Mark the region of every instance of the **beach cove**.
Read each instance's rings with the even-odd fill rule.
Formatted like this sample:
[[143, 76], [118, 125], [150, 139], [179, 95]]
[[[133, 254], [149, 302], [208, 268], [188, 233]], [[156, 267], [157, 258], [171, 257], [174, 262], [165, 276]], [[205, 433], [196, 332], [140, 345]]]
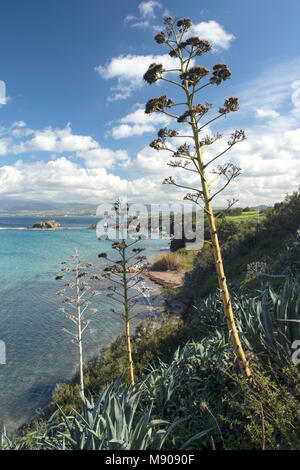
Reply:
[[[54, 279], [61, 269], [60, 262], [71, 256], [76, 246], [82, 257], [94, 264], [95, 269], [101, 270], [97, 256], [100, 251], [110, 251], [110, 242], [106, 240], [98, 240], [94, 230], [85, 230], [98, 219], [81, 217], [75, 218], [60, 217], [55, 218], [62, 226], [73, 230], [26, 230], [41, 218], [23, 217], [0, 217], [1, 280], [0, 287], [1, 298], [0, 317], [0, 338], [6, 344], [6, 364], [0, 365], [0, 422], [12, 431], [34, 417], [38, 417], [48, 402], [57, 383], [70, 381], [76, 371], [76, 346], [70, 343], [68, 336], [62, 330], [68, 322], [62, 313], [57, 310], [61, 307], [61, 299], [56, 294], [61, 285]], [[95, 356], [121, 332], [123, 327], [122, 320], [111, 319], [109, 314], [113, 303], [109, 298], [100, 296], [95, 302], [98, 312], [93, 315], [84, 343], [86, 361]], [[168, 240], [142, 240], [140, 245], [146, 248], [145, 253], [148, 259], [152, 259], [156, 252], [168, 249]], [[160, 291], [157, 287], [141, 295], [139, 306], [141, 313], [137, 322], [148, 314], [151, 295], [155, 295]]]

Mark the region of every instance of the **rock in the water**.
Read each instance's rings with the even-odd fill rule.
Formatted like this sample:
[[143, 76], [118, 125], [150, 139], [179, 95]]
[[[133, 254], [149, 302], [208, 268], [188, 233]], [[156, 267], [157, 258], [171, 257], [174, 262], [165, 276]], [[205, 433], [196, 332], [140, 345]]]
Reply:
[[88, 229], [90, 229], [95, 230], [97, 226], [97, 224], [93, 224], [88, 227]]
[[100, 240], [109, 240], [109, 238], [108, 234], [104, 234], [100, 236], [97, 238]]
[[60, 223], [54, 220], [49, 220], [45, 221], [41, 221], [35, 222], [33, 226], [32, 225], [32, 229], [59, 229], [61, 228]]

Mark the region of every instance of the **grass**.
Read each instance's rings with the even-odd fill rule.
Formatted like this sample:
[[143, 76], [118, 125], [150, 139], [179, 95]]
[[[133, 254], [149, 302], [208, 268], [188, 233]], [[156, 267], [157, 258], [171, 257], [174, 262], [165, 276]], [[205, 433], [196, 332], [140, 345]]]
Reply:
[[263, 219], [265, 218], [265, 214], [258, 211], [245, 211], [247, 212], [243, 212], [243, 214], [234, 216], [226, 216], [226, 220], [228, 221], [239, 222], [246, 222], [253, 221], [256, 219], [258, 223]]
[[154, 261], [154, 262], [151, 267], [151, 270], [156, 271], [180, 271], [184, 270], [185, 266], [185, 263], [183, 259], [179, 254], [167, 253], [161, 253], [163, 254], [156, 255]]
[[164, 253], [156, 255], [153, 263], [150, 270], [157, 271], [187, 271], [193, 269], [193, 260], [196, 252], [192, 250], [181, 249], [173, 253]]

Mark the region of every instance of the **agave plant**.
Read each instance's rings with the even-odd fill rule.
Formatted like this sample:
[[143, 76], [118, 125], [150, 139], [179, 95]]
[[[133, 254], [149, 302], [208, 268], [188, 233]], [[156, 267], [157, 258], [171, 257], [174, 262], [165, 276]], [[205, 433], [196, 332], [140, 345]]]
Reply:
[[[142, 386], [144, 390], [147, 401], [153, 402], [153, 414], [172, 420], [179, 416], [183, 420], [180, 424], [175, 436], [172, 436], [172, 448], [186, 448], [187, 442], [189, 446], [201, 438], [201, 445], [205, 445], [209, 432], [212, 428], [212, 416], [207, 416], [207, 411], [210, 403], [214, 403], [218, 394], [222, 391], [228, 381], [228, 377], [221, 371], [229, 366], [234, 357], [230, 344], [226, 343], [224, 335], [216, 331], [214, 337], [204, 339], [200, 342], [189, 342], [184, 346], [177, 349], [170, 364], [160, 361], [157, 368], [149, 367], [149, 375]], [[201, 433], [201, 437], [197, 431], [200, 429], [207, 429]], [[206, 410], [202, 409], [205, 402]]]
[[[300, 300], [299, 279], [287, 279], [283, 287], [277, 294], [269, 285], [254, 293], [235, 293], [232, 298], [232, 303], [236, 316], [237, 325], [242, 339], [247, 349], [260, 356], [262, 360], [271, 356], [275, 362], [282, 366], [290, 360], [291, 354], [291, 344], [300, 337]], [[201, 319], [200, 328], [204, 335], [227, 334], [226, 327], [222, 315], [222, 306], [219, 293], [214, 293], [201, 301], [195, 308]], [[225, 341], [229, 341], [228, 337]]]
[[[182, 420], [175, 420], [171, 425], [167, 420], [153, 419], [152, 414], [153, 404], [149, 404], [142, 412], [138, 409], [142, 391], [141, 387], [136, 387], [135, 392], [131, 386], [123, 387], [122, 382], [122, 377], [120, 377], [105, 389], [95, 403], [92, 397], [87, 398], [82, 395], [83, 409], [81, 414], [75, 411], [73, 416], [66, 416], [60, 408], [49, 420], [46, 433], [40, 440], [41, 447], [46, 448], [78, 450], [142, 450], [153, 449], [158, 450], [162, 448], [168, 436], [172, 431]], [[55, 424], [58, 412], [62, 419], [61, 423]]]
[[234, 302], [238, 313], [239, 322], [243, 327], [245, 333], [244, 338], [248, 348], [262, 357], [272, 355], [273, 360], [279, 364], [282, 365], [289, 361], [291, 356], [291, 343], [300, 337], [300, 298], [299, 283], [295, 280], [287, 279], [280, 292], [276, 293], [271, 287], [267, 287], [257, 295], [253, 297], [245, 295], [236, 298]]
[[0, 435], [0, 450], [12, 450], [16, 448], [15, 444], [13, 442], [8, 436], [6, 430], [5, 426], [3, 430], [3, 431]]

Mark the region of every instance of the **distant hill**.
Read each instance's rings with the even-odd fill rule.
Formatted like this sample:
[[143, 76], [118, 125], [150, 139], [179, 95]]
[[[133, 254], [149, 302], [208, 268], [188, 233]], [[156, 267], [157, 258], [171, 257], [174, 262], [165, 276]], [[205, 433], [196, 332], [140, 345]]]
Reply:
[[253, 206], [251, 206], [250, 209], [253, 210], [263, 210], [267, 208], [268, 207], [270, 206], [265, 205], [261, 204], [263, 205]]
[[5, 215], [16, 215], [21, 213], [23, 215], [39, 215], [43, 214], [48, 215], [95, 215], [97, 206], [96, 205], [77, 203], [67, 203], [47, 202], [32, 200], [24, 200], [9, 198], [0, 198], [0, 214]]
[[[78, 203], [66, 203], [43, 201], [8, 198], [0, 198], [0, 215], [22, 215], [59, 216], [63, 215], [76, 216], [95, 216], [97, 205]], [[264, 205], [258, 205], [260, 206], [250, 207], [251, 210], [263, 210], [269, 206]], [[150, 204], [146, 204], [147, 209], [150, 210]], [[218, 208], [217, 210], [222, 210], [222, 208]]]

